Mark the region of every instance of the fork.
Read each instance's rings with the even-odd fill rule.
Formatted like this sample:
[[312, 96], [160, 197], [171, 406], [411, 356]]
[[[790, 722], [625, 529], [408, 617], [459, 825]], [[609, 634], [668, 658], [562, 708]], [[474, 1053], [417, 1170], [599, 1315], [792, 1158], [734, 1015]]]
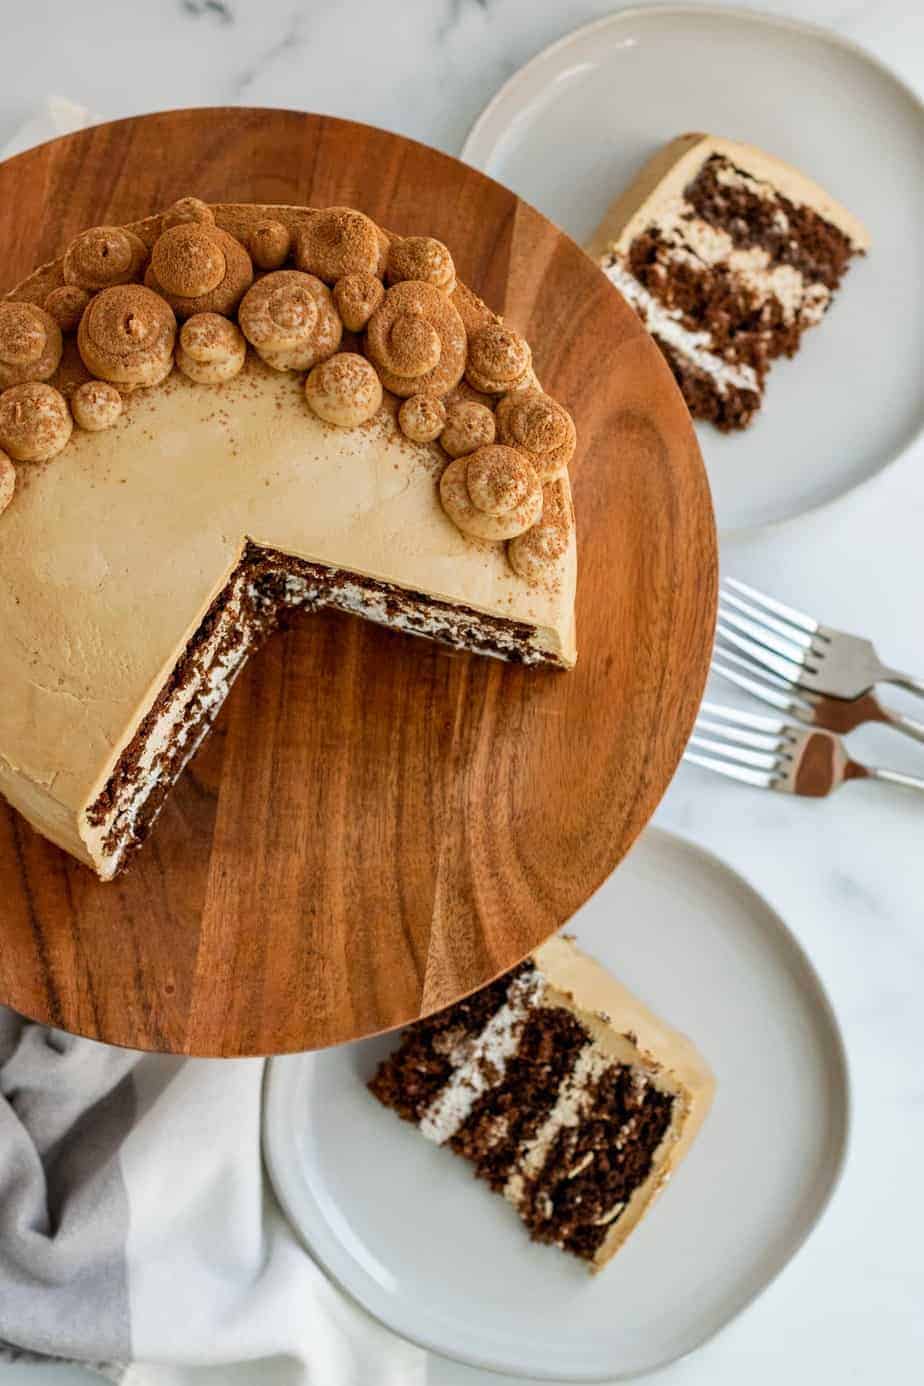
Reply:
[[876, 682], [890, 682], [924, 697], [924, 681], [883, 665], [870, 641], [820, 624], [813, 618], [737, 580], [725, 578], [720, 591], [718, 634], [731, 646], [795, 687], [843, 699], [853, 699], [868, 693]]
[[891, 726], [918, 741], [924, 742], [924, 724], [880, 703], [875, 694], [868, 692], [855, 699], [834, 698], [794, 687], [779, 676], [756, 666], [752, 661], [729, 650], [716, 648], [710, 665], [713, 672], [759, 699], [805, 724], [845, 734], [866, 723], [879, 723]]
[[786, 721], [704, 702], [683, 759], [751, 785], [807, 797], [824, 797], [850, 779], [873, 779], [924, 791], [924, 779], [896, 771], [867, 767], [851, 759], [840, 737], [828, 731], [796, 727]]

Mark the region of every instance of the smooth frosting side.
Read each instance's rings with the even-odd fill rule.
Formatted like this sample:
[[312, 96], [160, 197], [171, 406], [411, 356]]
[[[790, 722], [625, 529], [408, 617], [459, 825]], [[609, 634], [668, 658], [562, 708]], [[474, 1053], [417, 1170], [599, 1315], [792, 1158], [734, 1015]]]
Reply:
[[594, 1267], [601, 1268], [621, 1246], [685, 1156], [710, 1109], [715, 1094], [715, 1080], [708, 1065], [690, 1039], [656, 1015], [596, 961], [581, 952], [570, 938], [556, 935], [534, 953], [533, 961], [547, 984], [543, 1004], [561, 1006], [575, 1015], [604, 1055], [619, 1063], [630, 1064], [644, 1075], [645, 1080], [675, 1098], [671, 1124], [653, 1159], [651, 1173], [634, 1191], [595, 1256]]

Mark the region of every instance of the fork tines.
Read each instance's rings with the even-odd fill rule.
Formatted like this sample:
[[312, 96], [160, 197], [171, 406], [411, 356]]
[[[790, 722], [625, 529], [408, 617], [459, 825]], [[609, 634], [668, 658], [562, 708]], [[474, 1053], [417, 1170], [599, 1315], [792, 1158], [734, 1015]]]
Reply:
[[707, 701], [702, 704], [684, 759], [703, 767], [758, 787], [773, 788], [780, 782], [792, 757], [792, 751], [796, 730], [780, 719], [737, 711]]
[[812, 618], [733, 578], [724, 578], [721, 585], [717, 634], [729, 645], [746, 656], [764, 670], [769, 670], [788, 685], [798, 684], [805, 675], [817, 673], [818, 663], [824, 654], [824, 638], [818, 634], [819, 626]]

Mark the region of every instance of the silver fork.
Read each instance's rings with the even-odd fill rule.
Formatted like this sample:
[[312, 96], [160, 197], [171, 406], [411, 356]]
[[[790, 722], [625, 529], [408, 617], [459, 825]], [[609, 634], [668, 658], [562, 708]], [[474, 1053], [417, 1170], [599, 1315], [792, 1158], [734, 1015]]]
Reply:
[[878, 682], [890, 682], [924, 697], [924, 681], [883, 665], [870, 641], [822, 625], [813, 618], [737, 580], [725, 578], [720, 591], [718, 634], [731, 646], [796, 687], [839, 698], [852, 699], [865, 694]]
[[716, 647], [710, 667], [714, 673], [800, 722], [845, 735], [865, 723], [879, 723], [891, 726], [918, 741], [924, 743], [924, 724], [882, 704], [872, 691], [853, 699], [834, 698], [796, 687], [777, 675], [758, 667], [750, 660], [732, 651]]
[[808, 797], [824, 797], [850, 779], [873, 779], [924, 791], [924, 779], [900, 772], [864, 766], [850, 758], [841, 739], [829, 731], [799, 728], [780, 719], [740, 711], [704, 701], [683, 759], [750, 785]]

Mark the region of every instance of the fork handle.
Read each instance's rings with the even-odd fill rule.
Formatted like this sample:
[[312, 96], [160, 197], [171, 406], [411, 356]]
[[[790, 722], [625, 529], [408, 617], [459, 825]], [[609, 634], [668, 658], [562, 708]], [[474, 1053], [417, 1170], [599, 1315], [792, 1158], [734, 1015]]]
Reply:
[[902, 732], [915, 740], [924, 743], [924, 723], [920, 722], [876, 701], [880, 721]]
[[881, 667], [877, 676], [877, 681], [884, 681], [903, 688], [924, 698], [924, 681], [913, 676], [887, 667]]
[[863, 767], [865, 773], [860, 776], [909, 788], [924, 792], [924, 779], [902, 772], [870, 767]]

